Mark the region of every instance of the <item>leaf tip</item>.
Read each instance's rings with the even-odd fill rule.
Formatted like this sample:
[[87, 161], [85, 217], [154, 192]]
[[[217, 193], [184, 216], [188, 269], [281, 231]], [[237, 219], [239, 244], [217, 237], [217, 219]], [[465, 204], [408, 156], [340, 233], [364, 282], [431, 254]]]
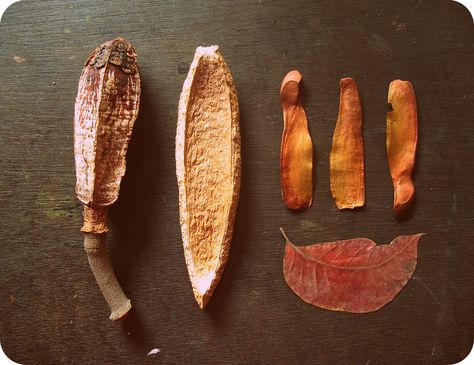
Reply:
[[428, 233], [422, 232], [421, 232], [417, 234], [416, 235], [418, 239], [419, 240]]

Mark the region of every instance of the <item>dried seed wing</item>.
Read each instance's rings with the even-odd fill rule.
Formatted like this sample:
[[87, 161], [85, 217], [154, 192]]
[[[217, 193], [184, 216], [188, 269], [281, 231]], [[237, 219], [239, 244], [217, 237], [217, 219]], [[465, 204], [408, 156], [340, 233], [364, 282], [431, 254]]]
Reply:
[[180, 96], [176, 140], [176, 166], [179, 194], [180, 221], [185, 258], [195, 298], [201, 308], [205, 307], [219, 281], [228, 258], [240, 188], [240, 172], [241, 168], [240, 147], [239, 114], [238, 101], [231, 74], [217, 46], [198, 47], [191, 65]]
[[415, 192], [415, 187], [412, 179], [412, 175], [415, 163], [415, 157], [417, 144], [418, 128], [418, 123], [416, 101], [415, 94], [412, 85], [409, 81], [395, 80], [389, 85], [388, 102], [393, 110], [387, 113], [386, 140], [388, 161], [392, 178], [394, 189], [394, 203], [393, 208], [396, 215], [401, 216], [408, 210], [414, 200]]
[[282, 196], [287, 208], [295, 210], [303, 210], [311, 207], [313, 196], [313, 148], [311, 138], [309, 134], [308, 125], [306, 114], [299, 99], [300, 92], [299, 85], [302, 78], [301, 74], [297, 71], [290, 71], [285, 77], [282, 82], [280, 90], [280, 100], [283, 112], [284, 126], [281, 145], [280, 156], [280, 166], [281, 188]]
[[333, 137], [333, 141], [330, 156], [330, 182], [332, 195], [338, 208], [341, 209], [351, 209], [363, 206], [365, 202], [364, 159], [364, 150], [362, 130], [362, 112], [359, 94], [355, 81], [351, 78], [344, 78], [340, 80], [340, 92], [339, 113]]

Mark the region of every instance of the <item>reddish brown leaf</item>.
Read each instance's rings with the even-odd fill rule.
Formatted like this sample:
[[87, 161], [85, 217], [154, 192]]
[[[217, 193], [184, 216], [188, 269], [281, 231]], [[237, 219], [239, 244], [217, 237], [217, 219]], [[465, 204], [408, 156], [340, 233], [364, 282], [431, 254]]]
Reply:
[[361, 313], [376, 311], [393, 299], [407, 283], [416, 268], [417, 258], [417, 244], [423, 233], [414, 235], [397, 237], [388, 245], [376, 245], [373, 241], [366, 238], [360, 238], [303, 246], [296, 246], [286, 238], [286, 244], [283, 265], [283, 273], [288, 286], [304, 301], [319, 307], [334, 310]]

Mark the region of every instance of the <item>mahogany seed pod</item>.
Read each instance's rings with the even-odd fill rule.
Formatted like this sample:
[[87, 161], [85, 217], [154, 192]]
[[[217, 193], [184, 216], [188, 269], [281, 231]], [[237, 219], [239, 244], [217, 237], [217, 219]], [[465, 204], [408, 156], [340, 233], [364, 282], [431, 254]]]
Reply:
[[122, 318], [131, 308], [131, 302], [125, 295], [117, 280], [105, 251], [105, 240], [107, 232], [107, 208], [118, 199], [121, 180], [127, 167], [125, 158], [134, 123], [138, 115], [140, 95], [140, 80], [136, 52], [130, 43], [122, 38], [116, 38], [103, 44], [92, 52], [86, 61], [80, 77], [75, 105], [74, 128], [74, 147], [76, 174], [76, 193], [78, 198], [84, 205], [84, 224], [81, 230], [84, 234], [85, 239], [84, 243], [90, 265], [99, 286], [111, 309], [110, 318], [114, 320]]

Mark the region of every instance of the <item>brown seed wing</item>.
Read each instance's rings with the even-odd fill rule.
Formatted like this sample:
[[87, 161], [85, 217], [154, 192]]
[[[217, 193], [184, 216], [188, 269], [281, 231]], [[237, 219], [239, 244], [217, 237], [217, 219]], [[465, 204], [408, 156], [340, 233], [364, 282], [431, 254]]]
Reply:
[[377, 310], [392, 300], [407, 283], [416, 268], [417, 256], [417, 244], [423, 234], [408, 236], [401, 236], [394, 239], [390, 245], [377, 245], [369, 239], [361, 238], [303, 246], [296, 246], [290, 242], [286, 243], [283, 265], [283, 273], [288, 286], [303, 300], [316, 306], [332, 310], [337, 310], [358, 313], [372, 312]]
[[313, 165], [312, 161], [313, 157], [313, 150], [311, 138], [309, 134], [307, 118], [304, 110], [299, 100], [299, 84], [301, 80], [301, 74], [297, 71], [290, 71], [283, 80], [280, 91], [280, 99], [283, 112], [284, 126], [281, 145], [280, 156], [280, 166], [281, 188], [282, 196], [288, 209], [303, 210], [311, 206], [313, 197]]
[[351, 78], [345, 78], [340, 80], [340, 93], [339, 114], [334, 133], [332, 147], [330, 155], [330, 181], [332, 195], [339, 209], [343, 209], [347, 208], [351, 209], [365, 205], [364, 162], [364, 151], [362, 131], [362, 117], [361, 104], [357, 87], [355, 81]]
[[387, 137], [386, 141], [387, 145], [387, 155], [394, 188], [394, 210], [397, 215], [403, 214], [413, 201], [415, 192], [415, 187], [412, 178], [412, 174], [415, 162], [415, 157], [417, 144], [418, 126], [417, 110], [415, 94], [412, 85], [409, 81], [393, 80], [389, 86], [388, 101], [391, 104], [393, 111], [387, 113]]
[[202, 308], [206, 305], [218, 282], [227, 261], [231, 241], [240, 185], [240, 146], [239, 115], [237, 97], [230, 72], [216, 46], [206, 48], [198, 47], [181, 93], [176, 140], [176, 159], [180, 206], [180, 220], [184, 250], [188, 271], [196, 299]]

